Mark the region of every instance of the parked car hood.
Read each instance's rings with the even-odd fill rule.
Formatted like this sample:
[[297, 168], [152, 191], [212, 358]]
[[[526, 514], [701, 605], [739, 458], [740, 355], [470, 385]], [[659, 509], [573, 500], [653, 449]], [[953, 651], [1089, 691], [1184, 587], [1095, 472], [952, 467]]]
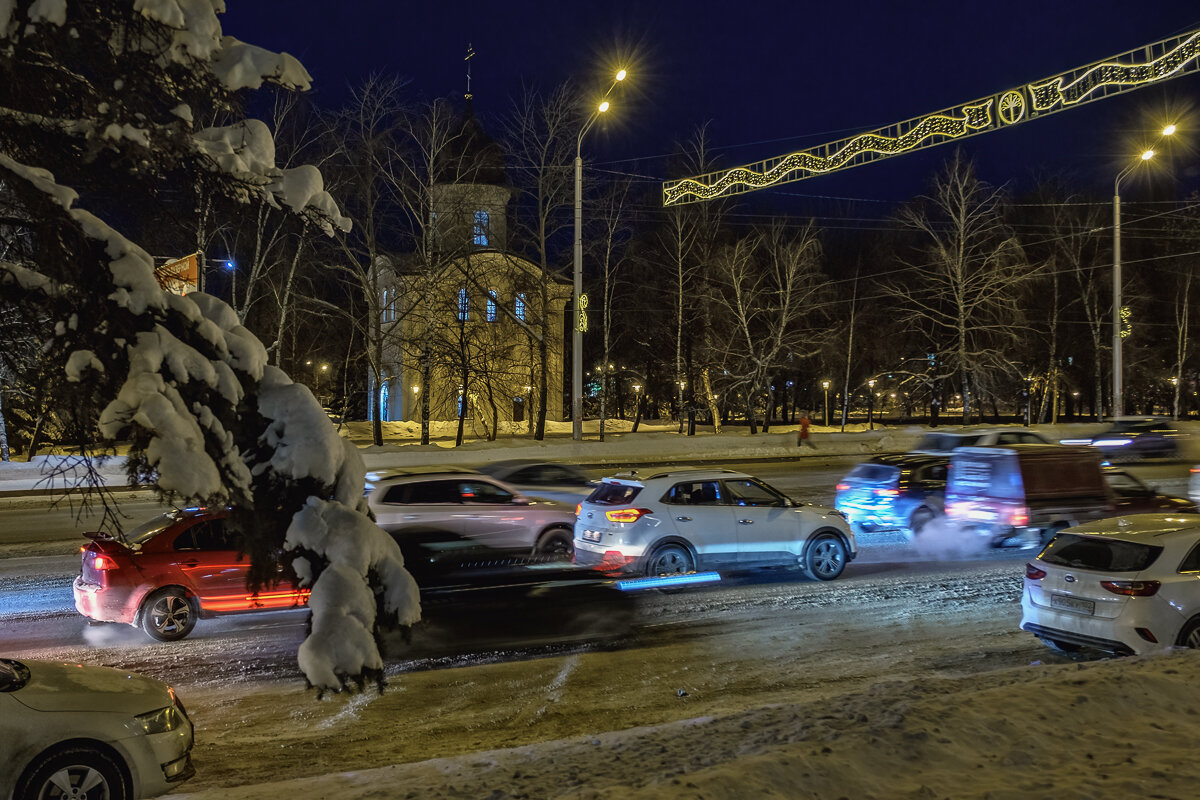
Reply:
[[12, 696], [26, 706], [37, 711], [57, 712], [66, 711], [119, 712], [135, 715], [172, 705], [172, 701], [165, 685], [159, 681], [123, 670], [83, 665], [19, 659], [30, 672], [29, 680], [20, 688], [12, 692]]

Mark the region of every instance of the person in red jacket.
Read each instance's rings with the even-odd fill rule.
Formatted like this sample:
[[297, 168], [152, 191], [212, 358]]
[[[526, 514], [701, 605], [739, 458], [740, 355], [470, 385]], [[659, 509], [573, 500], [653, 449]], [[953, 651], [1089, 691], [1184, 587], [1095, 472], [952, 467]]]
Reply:
[[800, 428], [798, 432], [797, 445], [802, 446], [806, 445], [814, 449], [815, 447], [810, 438], [809, 430], [811, 423], [807, 410], [801, 411]]

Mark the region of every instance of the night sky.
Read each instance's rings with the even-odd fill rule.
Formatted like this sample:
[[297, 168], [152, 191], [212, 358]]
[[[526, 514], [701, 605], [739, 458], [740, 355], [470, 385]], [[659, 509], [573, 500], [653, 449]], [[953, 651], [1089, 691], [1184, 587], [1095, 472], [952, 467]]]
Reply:
[[[1138, 3], [1109, 0], [1008, 0], [987, 4], [973, 0], [928, 0], [924, 2], [718, 2], [659, 0], [608, 2], [400, 3], [381, 0], [228, 0], [224, 31], [252, 43], [294, 54], [309, 68], [319, 104], [337, 107], [347, 99], [347, 88], [374, 71], [409, 77], [414, 97], [462, 96], [466, 86], [464, 54], [473, 45], [472, 84], [476, 113], [486, 122], [507, 110], [526, 83], [549, 87], [568, 77], [602, 92], [615, 65], [628, 65], [631, 78], [618, 89], [608, 125], [591, 132], [585, 144], [585, 159], [592, 168], [634, 173], [652, 187], [665, 177], [662, 156], [706, 120], [724, 167], [781, 154], [955, 105], [1200, 27], [1200, 2], [1185, 0]], [[964, 149], [979, 162], [981, 178], [1022, 190], [1040, 173], [1070, 171], [1082, 188], [1110, 195], [1112, 177], [1169, 116], [1181, 125], [1170, 159], [1173, 175], [1166, 191], [1182, 194], [1200, 186], [1200, 75], [1192, 75], [964, 141]], [[891, 204], [918, 193], [951, 150], [944, 146], [745, 196], [758, 209], [823, 203], [847, 221], [886, 214]]]

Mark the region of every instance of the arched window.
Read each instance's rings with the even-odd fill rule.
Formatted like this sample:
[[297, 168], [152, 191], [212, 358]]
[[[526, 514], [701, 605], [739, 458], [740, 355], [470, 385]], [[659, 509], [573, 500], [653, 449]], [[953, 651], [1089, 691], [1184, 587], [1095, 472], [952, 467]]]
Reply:
[[526, 321], [526, 294], [522, 292], [516, 294], [514, 302], [514, 313], [517, 319], [521, 321]]
[[485, 317], [487, 322], [497, 322], [497, 294], [496, 290], [488, 290], [486, 301]]
[[489, 246], [489, 215], [487, 211], [483, 210], [476, 210], [474, 213], [474, 235], [473, 237], [474, 245], [481, 247], [485, 247]]
[[460, 288], [458, 293], [457, 312], [457, 318], [459, 322], [464, 322], [468, 320], [469, 316], [469, 300], [466, 288]]

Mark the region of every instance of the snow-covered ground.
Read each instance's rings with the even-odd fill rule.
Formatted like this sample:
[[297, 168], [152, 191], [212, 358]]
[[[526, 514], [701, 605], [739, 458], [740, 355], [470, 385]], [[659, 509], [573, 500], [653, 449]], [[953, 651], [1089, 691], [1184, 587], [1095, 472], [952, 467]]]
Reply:
[[[164, 675], [178, 687], [198, 726], [197, 777], [172, 798], [202, 800], [251, 798], [290, 793], [308, 798], [819, 798], [1192, 798], [1199, 773], [1192, 751], [1200, 736], [1200, 654], [1188, 650], [1124, 659], [1069, 658], [1053, 654], [1018, 629], [1021, 558], [979, 563], [953, 578], [915, 553], [904, 578], [876, 576], [872, 563], [854, 563], [844, 579], [829, 584], [787, 580], [745, 590], [723, 588], [651, 598], [639, 640], [621, 646], [554, 649], [489, 660], [434, 659], [390, 664], [388, 691], [317, 698], [298, 681], [240, 676], [234, 660], [224, 678], [192, 676], [182, 649], [166, 657]], [[559, 431], [544, 444], [522, 439], [460, 447], [412, 445], [396, 430], [383, 448], [365, 447], [368, 465], [477, 462], [491, 458], [550, 457], [588, 463], [797, 456], [794, 428], [752, 438], [743, 433], [685, 438], [660, 428], [598, 440], [592, 430], [581, 444]], [[905, 449], [920, 429], [842, 434], [817, 430], [815, 455]], [[66, 652], [61, 657], [120, 663], [139, 642]], [[366, 432], [356, 427], [348, 433], [361, 444]]]

